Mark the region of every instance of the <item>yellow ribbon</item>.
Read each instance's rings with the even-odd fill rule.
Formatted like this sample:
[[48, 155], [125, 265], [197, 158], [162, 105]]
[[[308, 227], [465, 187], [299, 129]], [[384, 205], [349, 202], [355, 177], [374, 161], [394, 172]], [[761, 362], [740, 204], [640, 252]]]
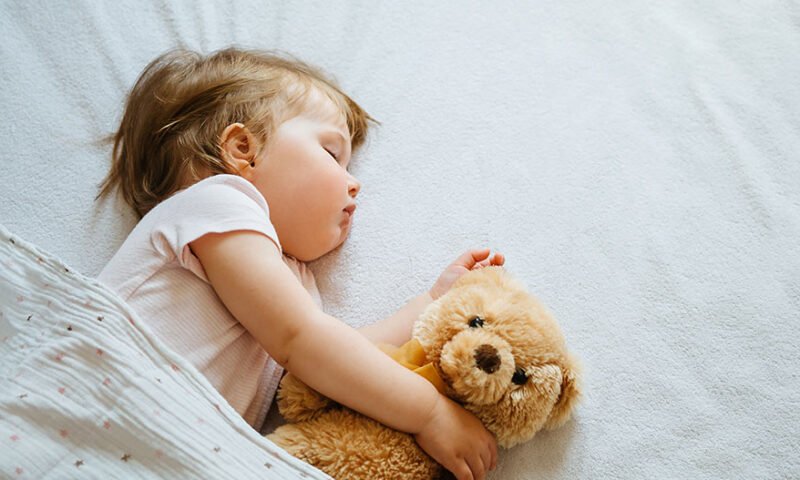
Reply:
[[437, 372], [432, 362], [424, 363], [427, 359], [425, 353], [418, 340], [413, 338], [409, 341], [400, 347], [388, 344], [377, 344], [378, 347], [397, 362], [431, 382], [440, 393], [445, 394], [445, 384]]

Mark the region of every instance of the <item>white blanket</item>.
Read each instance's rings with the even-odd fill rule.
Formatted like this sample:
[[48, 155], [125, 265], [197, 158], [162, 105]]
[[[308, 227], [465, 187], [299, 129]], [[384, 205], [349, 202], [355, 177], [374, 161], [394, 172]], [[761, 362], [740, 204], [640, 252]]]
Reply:
[[800, 478], [800, 377], [797, 373], [800, 315], [800, 2], [788, 0], [677, 0], [657, 2], [614, 0], [504, 2], [262, 1], [28, 1], [0, 0], [0, 220], [13, 232], [55, 254], [87, 275], [97, 274], [134, 225], [132, 213], [114, 201], [93, 207], [95, 188], [108, 167], [108, 150], [91, 147], [91, 142], [112, 131], [120, 117], [125, 94], [149, 60], [176, 44], [207, 52], [230, 44], [288, 51], [333, 73], [348, 92], [382, 123], [351, 167], [363, 184], [351, 237], [343, 248], [313, 265], [327, 311], [355, 326], [379, 320], [431, 285], [443, 267], [468, 247], [488, 245], [507, 255], [507, 266], [548, 305], [560, 321], [570, 346], [586, 364], [586, 397], [572, 423], [501, 455], [493, 480], [593, 478]]
[[331, 478], [298, 460], [259, 435], [234, 411], [198, 370], [168, 349], [145, 327], [134, 312], [111, 291], [4, 229], [0, 224], [0, 430], [0, 478], [149, 478], [290, 479]]

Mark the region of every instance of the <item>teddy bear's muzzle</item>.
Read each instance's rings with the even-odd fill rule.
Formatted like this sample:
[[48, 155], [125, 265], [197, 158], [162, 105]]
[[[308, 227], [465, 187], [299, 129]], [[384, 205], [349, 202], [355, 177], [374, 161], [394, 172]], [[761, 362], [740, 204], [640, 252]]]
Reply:
[[482, 330], [466, 330], [457, 334], [442, 348], [439, 365], [447, 380], [459, 400], [476, 405], [484, 405], [494, 403], [509, 389], [515, 369], [515, 365], [510, 346], [505, 340]]

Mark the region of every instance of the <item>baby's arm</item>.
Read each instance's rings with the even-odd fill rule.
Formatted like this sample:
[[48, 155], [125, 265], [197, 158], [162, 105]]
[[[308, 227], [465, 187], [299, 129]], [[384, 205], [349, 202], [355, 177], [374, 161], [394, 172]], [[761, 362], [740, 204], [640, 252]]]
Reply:
[[451, 400], [439, 394], [431, 383], [393, 360], [357, 331], [320, 310], [284, 262], [277, 247], [268, 237], [254, 231], [235, 231], [219, 234], [208, 234], [192, 242], [190, 247], [199, 259], [214, 290], [232, 314], [277, 362], [312, 388], [338, 402], [395, 429], [414, 434], [419, 446], [460, 479], [482, 479], [497, 457], [495, 440], [478, 419]]
[[493, 257], [489, 248], [467, 250], [448, 266], [444, 270], [430, 290], [414, 298], [393, 315], [376, 323], [359, 328], [358, 331], [375, 343], [387, 343], [399, 346], [410, 340], [413, 324], [429, 304], [448, 291], [457, 280], [468, 271], [492, 265], [497, 266], [503, 266], [505, 259], [502, 253], [495, 253]]
[[403, 345], [411, 339], [411, 335], [413, 324], [419, 317], [424, 310], [433, 300], [429, 292], [425, 292], [411, 300], [393, 315], [375, 323], [358, 328], [358, 331], [374, 343], [386, 343], [398, 346]]
[[255, 232], [238, 231], [221, 234], [209, 234], [191, 243], [191, 248], [200, 261], [214, 289], [229, 310], [277, 362], [320, 393], [398, 430], [415, 433], [422, 429], [439, 396], [433, 385], [395, 362], [352, 328], [320, 310], [283, 261], [276, 245], [265, 236]]

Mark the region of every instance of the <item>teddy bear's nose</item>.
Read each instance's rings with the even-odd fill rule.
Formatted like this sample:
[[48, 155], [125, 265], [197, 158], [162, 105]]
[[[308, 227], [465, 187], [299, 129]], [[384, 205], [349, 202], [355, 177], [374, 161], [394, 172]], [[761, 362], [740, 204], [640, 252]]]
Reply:
[[475, 356], [476, 363], [479, 368], [487, 373], [491, 374], [498, 370], [501, 364], [501, 360], [495, 347], [487, 344], [483, 344], [476, 349]]

